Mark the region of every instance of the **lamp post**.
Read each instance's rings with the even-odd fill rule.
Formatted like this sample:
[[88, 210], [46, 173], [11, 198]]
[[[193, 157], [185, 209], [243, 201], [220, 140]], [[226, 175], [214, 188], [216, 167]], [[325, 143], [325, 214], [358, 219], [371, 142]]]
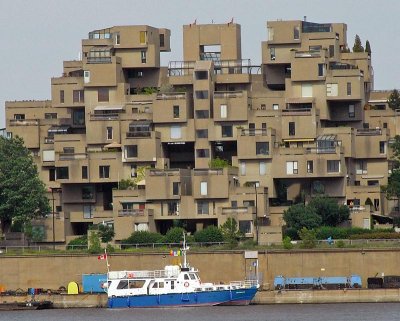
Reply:
[[52, 227], [53, 245], [53, 250], [55, 250], [55, 203], [54, 192], [54, 188], [49, 188], [51, 189], [52, 197]]
[[257, 189], [257, 185], [255, 182], [254, 186], [255, 190], [255, 212], [256, 216], [255, 220], [256, 228], [256, 242], [258, 246], [259, 238], [259, 234], [258, 217], [258, 196]]

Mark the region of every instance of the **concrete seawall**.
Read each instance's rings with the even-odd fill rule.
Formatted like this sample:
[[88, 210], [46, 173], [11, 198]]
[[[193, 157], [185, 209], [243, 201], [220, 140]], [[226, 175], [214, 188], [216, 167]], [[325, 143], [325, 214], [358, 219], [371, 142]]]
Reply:
[[[355, 290], [330, 290], [284, 291], [259, 291], [251, 304], [304, 304], [349, 303], [365, 303], [388, 302], [400, 302], [400, 289], [359, 289]], [[107, 305], [107, 295], [105, 294], [53, 295], [48, 295], [43, 294], [34, 296], [36, 300], [41, 301], [49, 300], [53, 302], [54, 308], [105, 308]], [[28, 301], [32, 298], [29, 296], [0, 296], [1, 302], [21, 302]]]
[[[366, 286], [368, 277], [387, 275], [400, 275], [400, 249], [330, 249], [332, 250], [259, 251], [259, 269], [262, 279], [263, 289], [267, 290], [272, 288], [274, 277], [278, 275], [294, 277], [349, 276], [356, 273], [361, 276], [364, 289]], [[82, 254], [56, 255], [8, 256], [0, 255], [0, 287], [10, 290], [34, 288], [57, 289], [61, 286], [66, 287], [70, 281], [82, 282], [82, 274], [99, 273], [106, 273], [106, 261], [97, 259], [97, 255]], [[191, 265], [199, 269], [203, 282], [226, 282], [244, 279], [247, 274], [254, 272], [253, 261], [244, 259], [244, 251], [221, 251], [219, 252], [190, 252], [188, 258]], [[109, 255], [110, 270], [148, 270], [163, 269], [166, 264], [177, 264], [176, 258], [170, 256], [166, 253], [118, 253]]]

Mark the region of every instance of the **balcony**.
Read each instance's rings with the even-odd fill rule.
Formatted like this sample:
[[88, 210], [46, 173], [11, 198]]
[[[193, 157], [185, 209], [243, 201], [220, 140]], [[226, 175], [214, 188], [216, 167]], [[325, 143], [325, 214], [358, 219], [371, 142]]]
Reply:
[[166, 170], [154, 169], [150, 169], [149, 172], [149, 176], [179, 176], [180, 174], [180, 170], [178, 169], [170, 169]]
[[156, 95], [156, 100], [173, 100], [186, 99], [186, 93], [184, 92], [175, 92], [171, 93], [161, 93]]
[[224, 175], [224, 170], [222, 169], [195, 169], [193, 170], [194, 176], [200, 176], [217, 175]]
[[235, 98], [239, 98], [243, 97], [243, 91], [220, 91], [218, 92], [214, 92], [214, 98], [217, 99], [222, 99]]
[[289, 109], [283, 109], [282, 112], [282, 116], [308, 116], [312, 115], [312, 109], [310, 108], [293, 108]]
[[251, 206], [250, 207], [244, 206], [242, 207], [222, 207], [221, 210], [221, 214], [226, 215], [247, 214], [255, 214], [256, 212], [255, 207]]
[[369, 129], [357, 129], [356, 132], [356, 136], [378, 136], [382, 135], [382, 130], [379, 128], [372, 129], [368, 128]]
[[[146, 212], [146, 210], [146, 209], [123, 209], [118, 211], [118, 215], [119, 217], [136, 216], [144, 216]], [[147, 211], [151, 211], [149, 210], [147, 210]]]
[[90, 116], [90, 120], [104, 120], [102, 121], [109, 120], [118, 120], [119, 118], [119, 113], [109, 113], [105, 114], [95, 113], [91, 113]]
[[296, 51], [295, 54], [295, 58], [317, 58], [321, 57], [321, 52], [319, 51]]
[[267, 129], [242, 129], [241, 132], [241, 136], [267, 136]]
[[39, 125], [39, 121], [34, 119], [11, 119], [9, 122], [10, 126], [35, 126]]
[[140, 132], [138, 131], [136, 132], [127, 132], [126, 134], [126, 138], [147, 138], [151, 137], [151, 131], [144, 131]]
[[194, 68], [195, 64], [195, 61], [171, 61], [169, 62], [168, 71], [168, 76], [184, 76], [193, 75]]
[[60, 161], [69, 160], [74, 160], [87, 159], [87, 154], [85, 153], [59, 153], [59, 159]]

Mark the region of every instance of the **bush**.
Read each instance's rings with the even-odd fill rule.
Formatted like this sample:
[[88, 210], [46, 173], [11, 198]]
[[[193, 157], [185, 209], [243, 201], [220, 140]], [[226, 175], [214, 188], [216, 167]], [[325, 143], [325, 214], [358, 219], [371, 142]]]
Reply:
[[315, 248], [317, 243], [316, 232], [315, 230], [310, 230], [304, 227], [298, 232], [302, 242], [301, 247], [303, 248], [312, 249], [310, 248]]
[[283, 248], [288, 250], [293, 248], [293, 244], [291, 242], [291, 238], [289, 236], [285, 236], [287, 237], [284, 237], [283, 242]]
[[98, 227], [98, 231], [101, 242], [106, 243], [110, 242], [112, 240], [115, 235], [114, 229], [113, 226], [106, 225], [104, 224], [100, 224]]
[[82, 236], [70, 241], [67, 246], [67, 248], [68, 250], [75, 249], [75, 247], [79, 249], [87, 248], [88, 244], [88, 240], [87, 235], [83, 235], [85, 236]]
[[336, 243], [336, 247], [339, 248], [344, 248], [345, 246], [345, 244], [343, 240], [338, 240]]
[[185, 231], [183, 228], [179, 227], [174, 227], [170, 229], [169, 229], [166, 234], [164, 240], [165, 243], [181, 243], [183, 240], [183, 234]]
[[371, 232], [367, 234], [355, 234], [350, 236], [350, 239], [400, 239], [400, 234], [395, 232]]
[[198, 242], [223, 242], [223, 235], [221, 231], [218, 227], [214, 226], [208, 226], [208, 227], [202, 230], [195, 232], [194, 237], [195, 241]]
[[124, 239], [120, 242], [123, 244], [143, 244], [156, 243], [160, 243], [163, 241], [163, 237], [161, 234], [153, 232], [145, 231], [138, 231], [133, 233], [132, 232], [131, 236], [126, 239]]
[[284, 230], [283, 235], [284, 237], [288, 237], [292, 240], [298, 240], [300, 239], [298, 233], [297, 229], [293, 228], [286, 227]]

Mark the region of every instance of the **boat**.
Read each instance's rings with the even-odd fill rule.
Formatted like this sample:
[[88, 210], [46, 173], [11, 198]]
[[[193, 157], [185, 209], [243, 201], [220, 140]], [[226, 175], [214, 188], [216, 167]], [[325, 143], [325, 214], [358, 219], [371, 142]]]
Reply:
[[26, 301], [22, 302], [6, 302], [0, 303], [0, 311], [3, 310], [9, 311], [14, 310], [38, 310], [49, 309], [53, 308], [53, 302], [51, 301]]
[[181, 250], [181, 254], [183, 258], [183, 263], [179, 265], [167, 265], [163, 270], [117, 271], [109, 271], [107, 274], [107, 282], [103, 284], [108, 296], [108, 308], [134, 308], [177, 307], [189, 307], [204, 306], [227, 305], [248, 305], [255, 295], [259, 287], [258, 280], [248, 280], [231, 282], [226, 284], [203, 283], [199, 276], [199, 271], [193, 267], [190, 267], [187, 261], [186, 253], [189, 249], [184, 236], [183, 246]]

